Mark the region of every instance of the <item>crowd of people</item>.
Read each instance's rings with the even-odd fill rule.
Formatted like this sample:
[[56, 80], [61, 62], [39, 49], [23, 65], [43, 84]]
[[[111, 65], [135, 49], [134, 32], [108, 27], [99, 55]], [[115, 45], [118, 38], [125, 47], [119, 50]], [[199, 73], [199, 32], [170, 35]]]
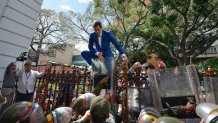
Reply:
[[33, 100], [35, 88], [35, 82], [37, 78], [43, 76], [50, 67], [50, 66], [47, 67], [44, 72], [38, 73], [40, 72], [32, 70], [32, 61], [30, 60], [26, 60], [23, 66], [23, 68], [17, 68], [17, 67], [15, 62], [11, 62], [7, 67], [4, 75], [2, 87], [1, 92], [2, 100], [4, 96], [4, 99], [6, 103], [1, 106], [1, 110], [0, 114], [4, 112], [2, 111], [5, 110], [8, 106], [12, 105], [13, 102], [28, 101], [32, 102]]
[[[113, 95], [100, 95], [102, 88], [108, 81], [109, 77], [104, 77], [98, 84], [94, 90], [90, 93], [81, 94], [78, 98], [74, 98], [72, 102], [71, 107], [61, 107], [57, 108], [45, 117], [43, 111], [40, 106], [36, 103], [29, 102], [25, 101], [21, 101], [10, 106], [4, 111], [0, 118], [0, 122], [6, 122], [15, 123], [19, 122], [40, 123], [121, 123], [121, 113], [116, 111], [116, 104]], [[155, 108], [151, 107], [145, 107], [141, 112], [136, 122], [141, 123], [166, 123], [170, 122], [175, 123], [183, 123], [180, 120], [169, 116], [172, 116], [168, 109], [164, 109], [160, 114]], [[184, 110], [182, 113], [187, 113], [192, 113], [196, 106], [194, 102], [188, 101], [187, 105], [179, 108]], [[0, 96], [0, 102], [5, 102], [7, 98]], [[172, 108], [177, 112], [175, 113], [180, 113], [181, 116], [181, 112], [176, 108]], [[9, 114], [13, 113], [13, 115]], [[166, 114], [168, 117], [165, 116]]]
[[[113, 63], [114, 59], [114, 55], [109, 44], [112, 43], [118, 51], [123, 62], [128, 63], [128, 59], [123, 48], [115, 37], [111, 33], [104, 30], [102, 28], [101, 22], [95, 22], [93, 26], [94, 32], [90, 35], [88, 47], [90, 51], [83, 51], [81, 54], [88, 64], [94, 68], [97, 66], [93, 63], [93, 59], [97, 60], [105, 66], [107, 72], [103, 73], [104, 77], [100, 79], [96, 79], [97, 81], [96, 85], [91, 93], [82, 94], [78, 97], [73, 99], [71, 104], [67, 104], [68, 107], [57, 107], [51, 112], [45, 116], [43, 111], [39, 104], [33, 102], [35, 90], [35, 85], [36, 79], [51, 71], [51, 65], [48, 65], [43, 72], [40, 72], [32, 70], [32, 61], [28, 59], [24, 63], [23, 68], [18, 69], [15, 62], [11, 62], [7, 67], [5, 72], [0, 99], [0, 123], [23, 123], [21, 122], [29, 123], [122, 123], [122, 114], [122, 105], [117, 105], [118, 99], [116, 99], [116, 90], [113, 77], [113, 71], [114, 67]], [[195, 111], [197, 104], [193, 100], [189, 100], [186, 105], [181, 105], [172, 107], [168, 106], [169, 107], [159, 112], [153, 107], [143, 107], [141, 111], [137, 111], [135, 122], [142, 123], [182, 123], [182, 121], [176, 118], [183, 115], [196, 115]], [[152, 52], [149, 59], [144, 63], [137, 62], [132, 65], [128, 72], [133, 75], [138, 68], [141, 73], [146, 73], [150, 70], [161, 71], [166, 69], [166, 64], [162, 60], [157, 58], [157, 53]], [[102, 94], [102, 89], [109, 84], [111, 88]], [[101, 75], [97, 73], [97, 78]], [[63, 88], [68, 88], [67, 86], [63, 86]], [[132, 121], [127, 117], [128, 121]]]

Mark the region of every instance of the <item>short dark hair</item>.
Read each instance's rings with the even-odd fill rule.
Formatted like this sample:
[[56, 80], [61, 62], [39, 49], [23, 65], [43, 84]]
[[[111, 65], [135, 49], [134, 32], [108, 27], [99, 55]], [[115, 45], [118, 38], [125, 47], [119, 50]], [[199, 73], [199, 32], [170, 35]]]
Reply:
[[16, 66], [16, 63], [15, 62], [11, 62], [7, 67], [5, 73], [5, 74], [9, 74], [10, 72], [10, 70], [12, 66]]
[[100, 26], [98, 27], [102, 28], [102, 26], [101, 22], [97, 21], [96, 21], [93, 26], [93, 27]]

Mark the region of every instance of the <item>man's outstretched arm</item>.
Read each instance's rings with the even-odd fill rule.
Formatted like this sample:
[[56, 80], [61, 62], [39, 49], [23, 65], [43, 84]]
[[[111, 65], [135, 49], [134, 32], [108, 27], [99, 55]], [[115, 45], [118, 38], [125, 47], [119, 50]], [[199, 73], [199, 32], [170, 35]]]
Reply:
[[105, 77], [97, 84], [97, 85], [92, 92], [94, 94], [97, 96], [99, 95], [102, 89], [107, 82], [108, 82], [109, 76]]
[[123, 48], [118, 41], [112, 34], [111, 32], [107, 32], [109, 33], [109, 38], [113, 44], [114, 44], [116, 48], [119, 52], [120, 56], [121, 54], [122, 59], [124, 62], [128, 62], [128, 60], [127, 56], [126, 56]]

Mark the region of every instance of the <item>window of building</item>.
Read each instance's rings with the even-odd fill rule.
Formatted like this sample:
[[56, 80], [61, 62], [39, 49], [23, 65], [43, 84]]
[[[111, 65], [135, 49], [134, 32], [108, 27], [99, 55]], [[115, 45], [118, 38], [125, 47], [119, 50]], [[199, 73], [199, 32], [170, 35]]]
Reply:
[[217, 52], [216, 48], [213, 46], [212, 46], [208, 48], [205, 53], [210, 54], [216, 54]]

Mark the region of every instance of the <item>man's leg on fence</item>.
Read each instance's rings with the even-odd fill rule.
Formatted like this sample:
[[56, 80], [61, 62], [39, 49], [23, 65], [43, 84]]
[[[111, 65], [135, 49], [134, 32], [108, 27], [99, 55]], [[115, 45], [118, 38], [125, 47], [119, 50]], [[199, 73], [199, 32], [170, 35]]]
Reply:
[[81, 52], [81, 55], [91, 67], [92, 63], [93, 65], [92, 59], [99, 58], [97, 56], [89, 51], [85, 51]]

